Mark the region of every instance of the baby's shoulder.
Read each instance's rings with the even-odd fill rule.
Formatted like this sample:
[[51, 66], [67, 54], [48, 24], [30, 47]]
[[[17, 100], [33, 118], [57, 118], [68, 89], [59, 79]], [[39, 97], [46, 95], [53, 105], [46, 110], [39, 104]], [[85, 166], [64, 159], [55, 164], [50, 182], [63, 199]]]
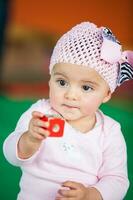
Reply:
[[116, 129], [120, 129], [121, 127], [120, 123], [118, 121], [107, 115], [100, 110], [98, 112], [102, 121], [102, 122], [104, 129], [108, 131], [116, 128]]
[[124, 145], [125, 147], [125, 140], [124, 136], [122, 132], [120, 123], [111, 117], [105, 114], [101, 111], [100, 112], [101, 116], [103, 120], [103, 127], [102, 131], [103, 129], [104, 141], [105, 147], [109, 146], [109, 145], [114, 148], [116, 147], [120, 147], [120, 148]]

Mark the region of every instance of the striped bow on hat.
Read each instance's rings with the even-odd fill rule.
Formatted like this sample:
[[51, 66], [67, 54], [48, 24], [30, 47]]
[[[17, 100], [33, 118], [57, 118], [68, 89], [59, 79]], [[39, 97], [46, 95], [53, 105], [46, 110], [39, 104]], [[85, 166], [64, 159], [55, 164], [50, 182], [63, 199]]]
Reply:
[[121, 48], [121, 44], [120, 43], [113, 34], [111, 30], [108, 28], [103, 27], [102, 29], [102, 33], [103, 41], [101, 49], [101, 58], [112, 64], [113, 63], [118, 62], [119, 64], [119, 69], [117, 81], [117, 86], [119, 86], [123, 83], [128, 80], [133, 79], [133, 51], [129, 51], [129, 50], [122, 52]]
[[122, 54], [122, 58], [123, 62], [120, 63], [120, 68], [118, 78], [117, 85], [119, 86], [123, 83], [128, 80], [133, 79], [133, 51], [124, 51]]

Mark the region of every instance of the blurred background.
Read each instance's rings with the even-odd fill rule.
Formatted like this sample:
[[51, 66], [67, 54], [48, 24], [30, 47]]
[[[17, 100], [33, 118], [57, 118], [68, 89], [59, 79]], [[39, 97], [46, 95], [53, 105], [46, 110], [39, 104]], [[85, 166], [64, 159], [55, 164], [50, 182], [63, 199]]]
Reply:
[[[0, 193], [0, 200], [15, 200], [19, 189], [19, 179], [21, 175], [20, 169], [12, 166], [6, 161], [3, 155], [2, 150], [3, 141], [13, 130], [20, 115], [34, 102], [38, 99], [48, 97], [48, 81], [49, 77], [48, 70], [49, 62], [53, 47], [59, 37], [73, 26], [83, 21], [90, 21], [95, 23], [99, 26], [105, 26], [111, 29], [123, 46], [123, 50], [129, 49], [133, 49], [133, 5], [132, 0], [112, 0], [108, 1], [102, 0], [101, 1], [95, 0], [91, 1], [87, 0], [58, 0], [54, 1], [34, 0], [0, 0], [0, 113]], [[121, 123], [124, 136], [127, 144], [129, 177], [131, 185], [125, 199], [128, 200], [132, 200], [133, 196], [133, 160], [132, 156], [133, 134], [133, 81], [129, 81], [116, 90], [111, 101], [101, 107], [102, 110]]]

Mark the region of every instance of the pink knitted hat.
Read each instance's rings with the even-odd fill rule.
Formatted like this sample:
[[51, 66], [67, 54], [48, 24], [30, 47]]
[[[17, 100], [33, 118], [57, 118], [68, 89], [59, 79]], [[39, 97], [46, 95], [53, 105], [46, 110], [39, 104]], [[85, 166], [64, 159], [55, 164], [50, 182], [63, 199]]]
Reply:
[[120, 77], [120, 71], [119, 73], [120, 64], [119, 62], [122, 58], [122, 52], [120, 43], [117, 41], [115, 37], [110, 30], [110, 29], [102, 27], [98, 28], [95, 24], [88, 22], [81, 22], [83, 23], [77, 25], [71, 29], [71, 30], [66, 33], [58, 40], [56, 45], [53, 51], [50, 62], [50, 74], [55, 64], [60, 63], [68, 63], [91, 67], [91, 68], [95, 69], [108, 84], [111, 91], [112, 92], [114, 91], [118, 84], [118, 77]]

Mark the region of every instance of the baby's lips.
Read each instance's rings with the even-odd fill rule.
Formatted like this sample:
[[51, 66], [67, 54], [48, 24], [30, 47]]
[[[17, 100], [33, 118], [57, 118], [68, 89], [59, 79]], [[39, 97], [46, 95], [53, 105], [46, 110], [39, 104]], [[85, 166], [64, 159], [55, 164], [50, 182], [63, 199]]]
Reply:
[[50, 134], [49, 137], [61, 137], [63, 136], [64, 128], [65, 121], [63, 119], [53, 116], [48, 116], [44, 115], [44, 116], [40, 118], [42, 120], [46, 122], [49, 121], [49, 127], [46, 129], [49, 130]]

